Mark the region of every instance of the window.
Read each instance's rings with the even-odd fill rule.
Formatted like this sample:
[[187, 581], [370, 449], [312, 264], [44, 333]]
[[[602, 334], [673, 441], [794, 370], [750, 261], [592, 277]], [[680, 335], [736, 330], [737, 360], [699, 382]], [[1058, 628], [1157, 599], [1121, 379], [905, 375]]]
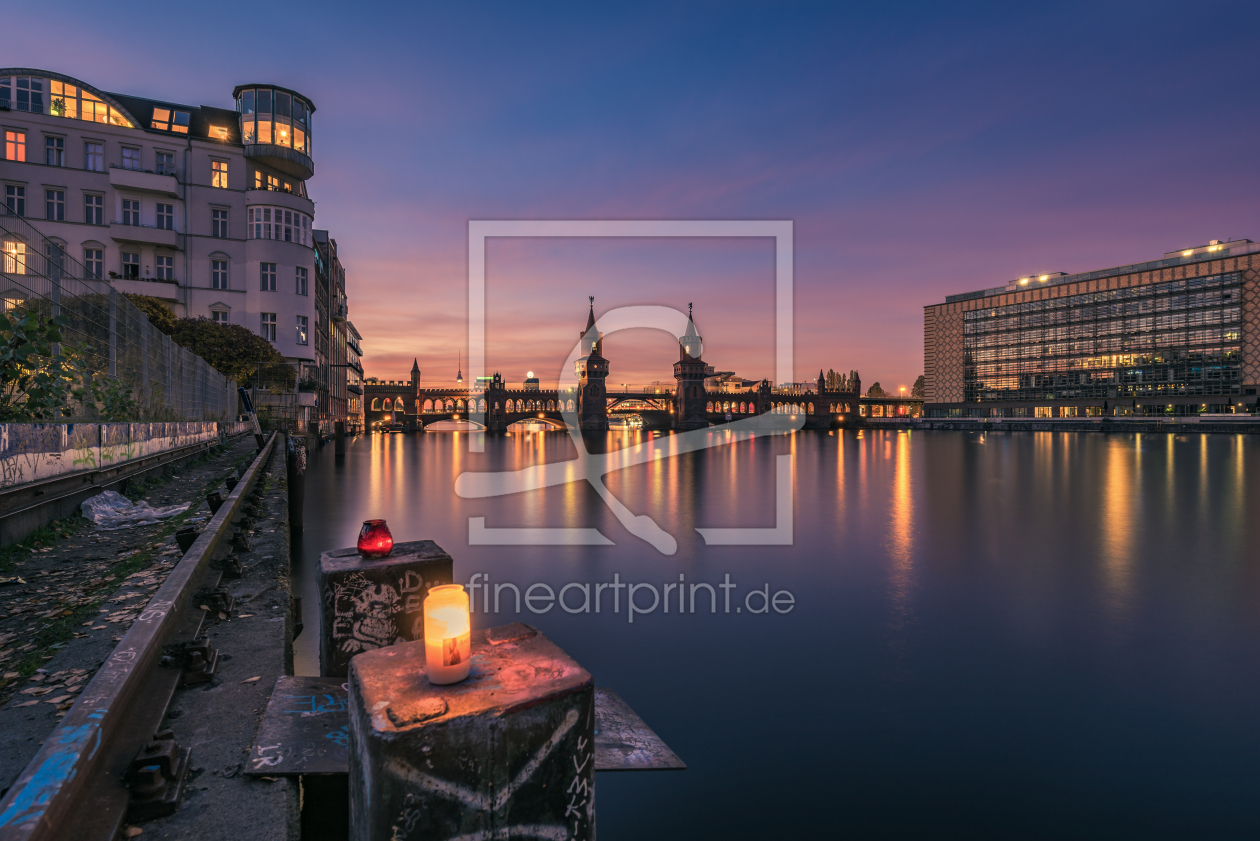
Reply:
[[3, 264], [5, 273], [12, 274], [26, 274], [26, 247], [25, 243], [14, 241], [6, 241], [4, 245], [4, 257]]
[[211, 314], [213, 322], [217, 324], [229, 324], [229, 312], [221, 310], [212, 310]]
[[85, 220], [86, 224], [103, 225], [103, 196], [99, 195], [85, 195]]
[[265, 339], [272, 342], [276, 341], [276, 322], [277, 317], [275, 313], [267, 313], [265, 312], [260, 314], [261, 324], [261, 336]]
[[253, 189], [263, 189], [263, 177], [261, 172], [255, 169], [254, 174]]
[[140, 226], [140, 204], [139, 200], [125, 199], [122, 202], [123, 209], [122, 224], [133, 226]]
[[303, 213], [280, 208], [252, 207], [247, 210], [248, 225], [247, 236], [254, 239], [275, 239], [308, 245], [310, 241], [311, 219]]
[[212, 236], [218, 238], [228, 238], [228, 210], [212, 209]]
[[24, 186], [6, 185], [5, 189], [6, 205], [11, 212], [19, 216], [26, 216], [26, 189]]
[[266, 180], [267, 182], [267, 189], [275, 191], [280, 189], [280, 183], [278, 178], [267, 174]]
[[308, 295], [308, 270], [304, 267], [296, 267], [296, 286], [295, 290], [297, 295], [305, 296]]
[[141, 170], [140, 148], [123, 147], [122, 152], [122, 168], [129, 170]]
[[103, 249], [97, 249], [89, 248], [84, 250], [84, 262], [89, 276], [99, 279], [103, 277]]
[[155, 107], [152, 115], [151, 128], [166, 131], [170, 131], [184, 134], [188, 134], [189, 118], [189, 112]]
[[228, 185], [228, 163], [225, 161], [212, 161], [212, 187], [227, 189]]
[[64, 138], [58, 137], [46, 137], [46, 164], [49, 166], [64, 167], [65, 163], [64, 158]]
[[169, 230], [174, 230], [174, 208], [173, 204], [158, 203], [156, 207], [157, 228]]
[[212, 260], [212, 289], [224, 290], [228, 289], [228, 262], [224, 260]]
[[124, 115], [95, 96], [72, 85], [56, 80], [24, 76], [15, 77], [5, 76], [0, 78], [0, 106], [28, 112], [111, 124], [130, 128], [134, 127]]
[[46, 190], [46, 219], [53, 221], [65, 221], [65, 193], [61, 190]]
[[285, 242], [290, 242], [294, 241], [293, 231], [294, 215], [290, 210], [284, 210], [284, 234], [283, 238]]
[[85, 143], [85, 160], [84, 169], [91, 171], [104, 171], [103, 154], [103, 144], [99, 143]]
[[5, 157], [7, 160], [24, 162], [26, 159], [26, 135], [24, 131], [10, 130], [5, 130]]
[[139, 280], [139, 265], [140, 257], [138, 253], [123, 252], [122, 259], [123, 279]]
[[260, 291], [276, 291], [276, 263], [260, 263]]
[[308, 330], [308, 318], [299, 314], [296, 318], [296, 343], [300, 345], [308, 345], [308, 340], [307, 336]]
[[156, 152], [156, 171], [158, 174], [171, 175], [175, 175], [174, 155], [172, 153]]
[[157, 278], [160, 280], [174, 280], [174, 270], [173, 266], [174, 260], [173, 256], [156, 256], [156, 264]]

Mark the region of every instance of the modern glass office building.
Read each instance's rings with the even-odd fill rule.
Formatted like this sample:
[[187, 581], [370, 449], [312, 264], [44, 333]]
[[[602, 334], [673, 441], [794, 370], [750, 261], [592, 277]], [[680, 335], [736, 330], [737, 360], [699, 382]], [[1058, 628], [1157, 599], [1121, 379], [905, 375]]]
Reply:
[[1020, 277], [1001, 287], [946, 297], [946, 303], [925, 307], [925, 414], [929, 417], [1053, 417], [1204, 414], [1254, 411], [1260, 370], [1260, 286], [1260, 245], [1244, 239], [1167, 252], [1162, 260], [1076, 274], [1055, 273]]

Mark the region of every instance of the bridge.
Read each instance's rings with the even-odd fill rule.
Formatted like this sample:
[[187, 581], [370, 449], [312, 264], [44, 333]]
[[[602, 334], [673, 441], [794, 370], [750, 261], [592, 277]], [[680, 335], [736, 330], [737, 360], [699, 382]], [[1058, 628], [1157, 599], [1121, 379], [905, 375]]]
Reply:
[[773, 388], [768, 380], [724, 382], [701, 357], [701, 340], [690, 313], [686, 333], [679, 338], [679, 361], [674, 364], [675, 385], [622, 386], [621, 390], [607, 390], [609, 361], [603, 354], [603, 336], [596, 331], [592, 300], [586, 328], [579, 333], [583, 355], [576, 361], [577, 386], [563, 390], [542, 388], [532, 375], [519, 385], [507, 383], [498, 372], [465, 386], [423, 384], [417, 358], [408, 381], [364, 381], [364, 404], [367, 424], [402, 424], [405, 429], [419, 429], [441, 419], [467, 419], [483, 424], [488, 431], [504, 431], [519, 421], [540, 420], [565, 429], [565, 412], [575, 415], [581, 430], [607, 431], [610, 417], [639, 415], [647, 429], [696, 429], [762, 414], [804, 415], [806, 428], [827, 429], [860, 423], [861, 382], [855, 371], [829, 385], [822, 371], [813, 387]]

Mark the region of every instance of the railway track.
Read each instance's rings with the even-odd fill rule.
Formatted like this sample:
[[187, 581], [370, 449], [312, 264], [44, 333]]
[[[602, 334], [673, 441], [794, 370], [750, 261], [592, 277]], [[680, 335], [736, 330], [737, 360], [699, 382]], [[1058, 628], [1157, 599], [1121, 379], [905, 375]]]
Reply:
[[211, 560], [233, 533], [234, 523], [276, 449], [277, 437], [273, 432], [230, 493], [63, 718], [0, 801], [0, 841], [71, 839], [75, 841], [108, 841], [115, 838], [130, 808], [134, 814], [160, 814], [177, 803], [190, 752], [158, 732], [177, 686], [213, 669], [215, 654], [199, 637], [205, 615], [202, 604], [218, 585], [223, 573], [211, 567]]

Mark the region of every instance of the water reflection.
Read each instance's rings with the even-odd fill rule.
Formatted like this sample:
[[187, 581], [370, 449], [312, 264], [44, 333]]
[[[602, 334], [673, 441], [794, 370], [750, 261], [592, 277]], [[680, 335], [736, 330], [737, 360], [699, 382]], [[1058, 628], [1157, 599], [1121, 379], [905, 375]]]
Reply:
[[[577, 457], [567, 435], [486, 436], [485, 453], [469, 453], [455, 435], [378, 435], [354, 440], [341, 464], [328, 449], [312, 454], [307, 489], [306, 534], [295, 542], [297, 585], [306, 600], [306, 630], [294, 646], [299, 673], [313, 673], [318, 634], [313, 570], [320, 550], [352, 545], [362, 519], [386, 517], [397, 540], [433, 538], [454, 556], [459, 579], [480, 571], [495, 583], [606, 582], [720, 582], [727, 573], [743, 593], [765, 584], [794, 593], [797, 607], [788, 614], [656, 613], [627, 624], [625, 613], [475, 613], [475, 627], [520, 620], [539, 627], [628, 702], [690, 765], [683, 775], [601, 775], [600, 834], [604, 840], [651, 838], [1103, 838], [1260, 837], [1252, 786], [1260, 735], [1260, 589], [1257, 437], [866, 431], [759, 438], [678, 456], [670, 437], [624, 432], [609, 437], [609, 449], [654, 439], [661, 456], [606, 476], [608, 486], [635, 514], [648, 514], [679, 541], [677, 555], [665, 556], [626, 531], [585, 481], [497, 497], [463, 499], [453, 493], [453, 479], [463, 471], [509, 470]], [[695, 527], [773, 527], [776, 457], [791, 456], [795, 530], [793, 546], [705, 546]], [[487, 527], [596, 527], [613, 546], [470, 546], [468, 517], [485, 517]], [[800, 803], [837, 803], [840, 809], [782, 808]]]

